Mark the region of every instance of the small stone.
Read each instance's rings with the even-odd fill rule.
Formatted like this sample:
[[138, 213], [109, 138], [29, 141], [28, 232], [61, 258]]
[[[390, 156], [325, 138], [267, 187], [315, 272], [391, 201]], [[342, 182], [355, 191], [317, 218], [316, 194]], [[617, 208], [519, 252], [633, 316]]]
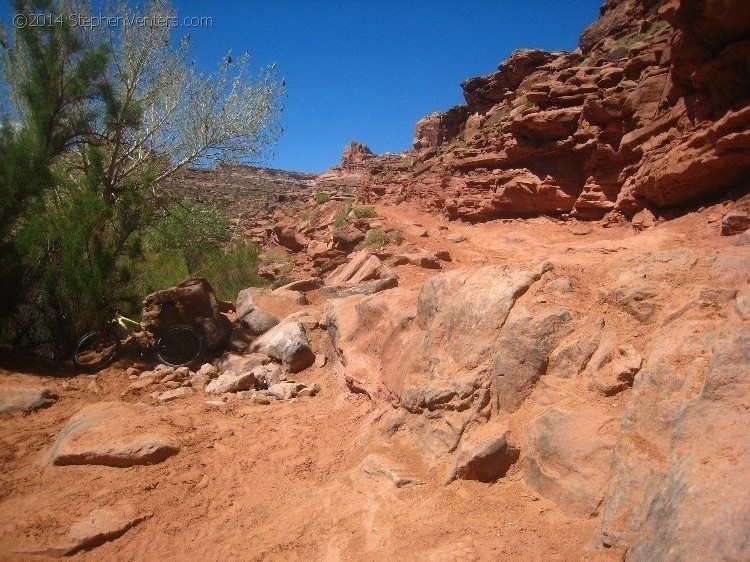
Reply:
[[407, 229], [407, 233], [412, 236], [417, 237], [428, 237], [428, 231], [424, 227], [418, 226], [414, 226]]
[[252, 397], [250, 398], [253, 403], [260, 405], [269, 405], [273, 399], [271, 397], [258, 393], [254, 393]]
[[0, 413], [5, 413], [17, 411], [30, 411], [51, 406], [57, 400], [58, 396], [53, 390], [42, 387], [9, 387], [7, 388], [0, 388]]
[[182, 387], [172, 389], [159, 395], [157, 399], [159, 402], [163, 403], [187, 396], [193, 393], [192, 388]]
[[282, 374], [280, 365], [273, 363], [269, 363], [264, 365], [259, 365], [252, 370], [258, 388], [266, 389], [282, 381]]
[[165, 383], [164, 383], [166, 387], [170, 389], [174, 389], [178, 388], [182, 386], [182, 383], [179, 381], [169, 381]]
[[462, 242], [466, 240], [465, 236], [459, 233], [454, 233], [447, 236], [446, 240], [453, 243], [458, 243]]
[[130, 529], [154, 515], [150, 513], [139, 515], [132, 504], [120, 504], [113, 507], [105, 507], [93, 510], [84, 519], [79, 521], [72, 526], [68, 534], [70, 543], [64, 554], [69, 556], [82, 551], [90, 550], [107, 542], [117, 539]]
[[207, 386], [211, 379], [205, 374], [199, 374], [197, 373], [189, 379], [185, 384], [189, 384], [192, 388], [197, 389], [203, 389]]
[[174, 372], [174, 368], [168, 365], [162, 364], [158, 364], [153, 370], [153, 372], [162, 374], [163, 375]]
[[145, 378], [139, 378], [130, 383], [121, 394], [122, 398], [123, 397], [129, 394], [133, 394], [137, 392], [150, 386], [156, 382], [154, 377], [149, 377]]
[[133, 367], [129, 367], [126, 371], [127, 376], [130, 377], [136, 377], [140, 374], [139, 370]]
[[218, 377], [218, 371], [217, 367], [209, 363], [204, 363], [199, 369], [196, 373], [196, 375], [201, 376], [206, 376], [209, 378], [214, 378]]
[[321, 368], [325, 366], [327, 358], [324, 354], [316, 354], [315, 361], [315, 366], [319, 368]]
[[235, 392], [243, 390], [247, 390], [253, 387], [255, 382], [255, 377], [252, 372], [248, 372], [237, 374], [232, 371], [226, 371], [216, 379], [211, 381], [205, 388], [206, 393], [218, 395], [229, 392]]
[[182, 380], [183, 378], [181, 374], [175, 371], [175, 372], [170, 373], [163, 377], [160, 381], [161, 384], [167, 384]]
[[296, 396], [298, 391], [296, 384], [291, 382], [280, 382], [269, 387], [268, 394], [272, 395], [280, 399], [288, 399], [292, 398]]
[[312, 386], [303, 388], [297, 392], [297, 397], [313, 397], [319, 392], [320, 388], [317, 383]]

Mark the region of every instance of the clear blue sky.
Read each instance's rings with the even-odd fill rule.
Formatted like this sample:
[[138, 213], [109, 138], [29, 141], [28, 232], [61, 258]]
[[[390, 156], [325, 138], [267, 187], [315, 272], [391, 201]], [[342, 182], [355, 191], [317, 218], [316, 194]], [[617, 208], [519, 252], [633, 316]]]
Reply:
[[[213, 28], [190, 28], [197, 64], [211, 71], [230, 48], [237, 55], [249, 50], [256, 68], [275, 62], [288, 87], [283, 120], [285, 131], [266, 165], [298, 171], [322, 171], [339, 162], [342, 150], [352, 139], [366, 143], [375, 153], [398, 152], [411, 147], [415, 122], [427, 114], [464, 102], [459, 82], [467, 78], [493, 72], [501, 61], [518, 48], [575, 49], [581, 30], [596, 19], [602, 0], [483, 0], [418, 0], [285, 1], [173, 0], [180, 16], [212, 16]], [[8, 22], [9, 2], [4, 0], [3, 19]]]

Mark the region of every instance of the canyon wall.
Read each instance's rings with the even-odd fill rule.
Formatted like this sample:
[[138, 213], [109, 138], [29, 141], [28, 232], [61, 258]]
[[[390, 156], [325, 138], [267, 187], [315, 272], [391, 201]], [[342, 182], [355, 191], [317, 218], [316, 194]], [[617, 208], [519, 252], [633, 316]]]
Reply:
[[582, 32], [579, 49], [573, 52], [516, 51], [494, 73], [462, 82], [466, 104], [425, 117], [417, 123], [413, 149], [398, 155], [374, 156], [365, 146], [354, 142], [345, 152], [343, 163], [317, 178], [318, 190], [346, 186], [358, 189], [362, 200], [412, 201], [427, 209], [441, 212], [451, 219], [478, 222], [497, 218], [547, 215], [592, 220], [624, 220], [641, 213], [672, 216], [690, 207], [727, 196], [739, 196], [747, 191], [750, 155], [750, 4], [741, 0], [718, 2], [703, 0], [609, 0], [602, 6], [599, 19]]

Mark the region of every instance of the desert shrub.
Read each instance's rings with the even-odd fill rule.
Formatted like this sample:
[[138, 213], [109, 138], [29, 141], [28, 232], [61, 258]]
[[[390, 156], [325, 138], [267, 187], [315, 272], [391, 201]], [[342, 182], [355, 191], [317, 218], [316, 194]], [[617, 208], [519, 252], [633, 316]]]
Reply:
[[228, 221], [217, 207], [197, 203], [186, 198], [180, 202], [168, 204], [161, 218], [148, 227], [145, 233], [145, 238], [151, 249], [156, 251], [177, 250], [183, 253], [189, 274], [193, 275], [209, 254], [213, 254], [229, 242], [231, 234]]
[[403, 242], [403, 231], [398, 230], [387, 233], [381, 229], [369, 229], [366, 234], [365, 239], [359, 246], [360, 249], [368, 247], [375, 249], [380, 249], [390, 244], [399, 245]]
[[355, 217], [356, 218], [371, 218], [376, 216], [376, 212], [373, 206], [363, 206], [361, 207], [357, 206], [353, 206], [351, 210]]
[[394, 244], [395, 245], [400, 245], [402, 244], [404, 240], [404, 236], [402, 231], [400, 230], [397, 230], [393, 231], [389, 234], [390, 242]]
[[337, 212], [334, 218], [333, 224], [334, 228], [341, 228], [347, 222], [348, 216], [350, 212], [350, 206], [345, 206]]
[[[100, 319], [107, 303], [137, 307], [145, 289], [171, 283], [188, 273], [206, 273], [225, 296], [236, 285], [251, 283], [257, 274], [257, 249], [241, 245], [228, 245], [228, 230], [214, 211], [188, 202], [175, 205], [159, 215], [159, 182], [186, 165], [255, 159], [277, 138], [284, 86], [272, 66], [254, 75], [249, 68], [249, 55], [222, 58], [215, 74], [203, 74], [190, 63], [190, 40], [173, 37], [173, 26], [131, 24], [134, 14], [147, 20], [175, 14], [168, 0], [148, 3], [144, 8], [123, 0], [106, 4], [107, 15], [125, 16], [119, 26], [102, 35], [70, 24], [73, 14], [87, 13], [86, 1], [13, 0], [14, 12], [38, 17], [41, 25], [21, 27], [0, 26], [0, 113], [0, 160], [0, 337], [6, 342], [65, 355], [78, 335]], [[151, 275], [142, 273], [150, 265], [161, 269]]]
[[318, 192], [314, 197], [314, 201], [318, 204], [323, 204], [331, 200], [331, 196], [329, 193], [323, 192]]
[[389, 241], [388, 235], [381, 229], [372, 229], [367, 231], [365, 238], [362, 244], [363, 247], [367, 246], [372, 248], [379, 249], [387, 245]]

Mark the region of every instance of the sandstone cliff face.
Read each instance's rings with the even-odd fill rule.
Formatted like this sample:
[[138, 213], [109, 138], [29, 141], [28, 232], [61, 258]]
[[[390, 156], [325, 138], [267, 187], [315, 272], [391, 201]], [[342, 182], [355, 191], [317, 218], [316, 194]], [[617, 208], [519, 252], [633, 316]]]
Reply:
[[304, 173], [241, 165], [221, 165], [213, 169], [186, 169], [170, 179], [165, 188], [168, 193], [174, 193], [179, 198], [188, 197], [200, 203], [209, 203], [217, 206], [231, 219], [233, 228], [240, 229], [264, 219], [281, 204], [307, 201], [311, 196], [315, 174]]
[[466, 104], [426, 117], [417, 124], [413, 150], [400, 155], [360, 158], [355, 167], [346, 161], [321, 178], [327, 187], [341, 180], [358, 189], [363, 200], [406, 198], [454, 219], [476, 222], [497, 218], [544, 215], [571, 216], [586, 220], [631, 218], [645, 208], [657, 215], [747, 189], [750, 159], [750, 6], [742, 0], [711, 2], [707, 0], [608, 0], [601, 9], [600, 18], [583, 32], [577, 52], [517, 51], [491, 75], [469, 79], [462, 84]]

